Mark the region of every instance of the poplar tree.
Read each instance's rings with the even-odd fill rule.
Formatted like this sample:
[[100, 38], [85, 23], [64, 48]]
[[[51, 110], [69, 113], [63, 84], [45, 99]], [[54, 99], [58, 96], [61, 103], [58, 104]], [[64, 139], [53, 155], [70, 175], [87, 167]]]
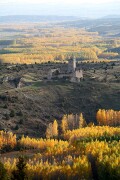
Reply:
[[66, 115], [64, 115], [62, 119], [61, 128], [62, 128], [62, 132], [65, 133], [68, 129], [68, 124]]
[[81, 128], [86, 126], [86, 122], [84, 118], [82, 112], [79, 117], [79, 128]]
[[53, 137], [53, 131], [52, 133], [53, 129], [52, 123], [49, 123], [49, 124], [46, 130], [46, 138], [50, 138]]
[[54, 137], [58, 136], [58, 124], [56, 120], [54, 120], [52, 128], [52, 132], [53, 136], [56, 136]]

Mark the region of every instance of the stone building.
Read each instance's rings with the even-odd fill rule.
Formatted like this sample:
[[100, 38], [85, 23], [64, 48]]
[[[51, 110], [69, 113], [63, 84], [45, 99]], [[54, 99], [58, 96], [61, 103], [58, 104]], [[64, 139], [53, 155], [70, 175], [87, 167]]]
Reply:
[[53, 80], [57, 78], [57, 79], [61, 79], [63, 78], [67, 79], [71, 82], [80, 82], [81, 80], [82, 78], [83, 80], [83, 73], [82, 69], [77, 69], [76, 62], [76, 58], [74, 57], [75, 58], [71, 58], [68, 63], [68, 66], [67, 71], [63, 72], [61, 72], [61, 70], [59, 68], [55, 69], [50, 69], [50, 71], [48, 73], [47, 79], [49, 80]]
[[49, 73], [48, 71], [47, 79], [50, 80], [55, 77], [57, 77], [60, 73], [60, 69], [58, 68], [56, 69], [50, 69]]
[[71, 78], [70, 76], [70, 81], [73, 82], [80, 82], [81, 80], [82, 78], [83, 80], [83, 71], [81, 70], [75, 70], [72, 74]]
[[68, 73], [71, 73], [75, 71], [76, 69], [76, 58], [74, 57], [70, 59], [68, 63]]

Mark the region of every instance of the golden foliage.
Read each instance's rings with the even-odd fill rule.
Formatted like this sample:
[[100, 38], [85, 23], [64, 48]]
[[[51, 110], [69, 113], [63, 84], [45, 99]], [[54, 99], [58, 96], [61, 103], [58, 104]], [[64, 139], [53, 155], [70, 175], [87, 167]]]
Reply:
[[112, 110], [99, 109], [96, 115], [96, 118], [99, 125], [105, 125], [116, 126], [120, 125], [120, 111], [115, 111], [111, 109]]
[[[26, 33], [26, 34], [18, 39], [17, 39], [15, 44], [3, 49], [1, 53], [1, 60], [6, 63], [20, 63], [20, 64], [24, 63], [31, 64], [36, 62], [37, 63], [41, 63], [50, 61], [54, 62], [67, 60], [69, 56], [69, 54], [74, 53], [78, 53], [76, 57], [81, 57], [84, 59], [91, 59], [98, 60], [97, 55], [100, 54], [100, 49], [96, 47], [89, 48], [84, 48], [82, 44], [87, 43], [89, 43], [88, 44], [97, 40], [100, 38], [97, 33], [92, 32], [88, 32], [82, 29], [76, 29], [72, 28], [70, 29], [66, 29], [61, 27], [59, 28], [54, 28], [44, 29], [38, 30], [41, 32], [36, 32], [42, 34], [41, 36], [35, 37], [31, 37], [31, 35]], [[34, 34], [37, 30], [36, 28], [35, 30], [33, 26], [30, 32]], [[11, 27], [15, 30], [15, 27]], [[23, 29], [26, 27], [22, 28]]]
[[58, 135], [58, 124], [56, 120], [55, 119], [53, 123], [49, 123], [47, 128], [46, 131], [46, 138], [48, 138], [57, 137]]
[[9, 146], [13, 149], [16, 145], [17, 141], [16, 143], [16, 135], [11, 132], [8, 132], [0, 131], [0, 150], [6, 146]]
[[118, 127], [114, 128], [116, 127], [102, 126], [94, 126], [92, 127], [87, 127], [79, 129], [77, 129], [70, 131], [69, 129], [65, 134], [64, 132], [64, 137], [65, 139], [73, 141], [79, 139], [92, 137], [90, 138], [96, 138], [107, 135], [108, 136], [110, 137], [115, 135], [119, 135], [120, 133], [120, 128]]

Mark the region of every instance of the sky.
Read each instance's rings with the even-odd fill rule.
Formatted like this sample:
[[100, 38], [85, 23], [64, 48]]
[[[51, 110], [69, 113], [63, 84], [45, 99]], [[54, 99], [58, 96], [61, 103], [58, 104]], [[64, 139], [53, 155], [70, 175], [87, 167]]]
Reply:
[[113, 2], [119, 2], [119, 0], [73, 0], [75, 1], [71, 0], [16, 0], [18, 1], [14, 0], [1, 0], [0, 3], [9, 3], [13, 2], [17, 4], [19, 3], [23, 3], [21, 2], [26, 3], [24, 2], [29, 3], [33, 3], [31, 4], [38, 3], [36, 4], [45, 3], [52, 3], [50, 2], [58, 3], [56, 2], [65, 3], [70, 3], [71, 4], [76, 3], [80, 4], [83, 3], [81, 4], [86, 3], [90, 3], [88, 2], [93, 3], [104, 3], [108, 2], [106, 3]]
[[0, 16], [11, 15], [55, 15], [68, 16], [87, 17], [100, 17], [110, 15], [120, 15], [120, 0], [0, 0]]

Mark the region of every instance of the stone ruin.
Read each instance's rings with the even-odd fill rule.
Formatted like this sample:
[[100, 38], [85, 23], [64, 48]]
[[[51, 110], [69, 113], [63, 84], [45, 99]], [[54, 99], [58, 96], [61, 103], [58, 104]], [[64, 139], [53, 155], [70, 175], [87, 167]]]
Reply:
[[82, 78], [83, 80], [83, 73], [82, 69], [77, 69], [76, 64], [76, 58], [74, 57], [75, 58], [71, 58], [68, 63], [68, 66], [67, 71], [62, 72], [60, 68], [52, 69], [51, 68], [49, 72], [48, 73], [47, 80], [62, 79], [64, 78], [69, 80], [71, 82], [80, 82], [81, 80]]

